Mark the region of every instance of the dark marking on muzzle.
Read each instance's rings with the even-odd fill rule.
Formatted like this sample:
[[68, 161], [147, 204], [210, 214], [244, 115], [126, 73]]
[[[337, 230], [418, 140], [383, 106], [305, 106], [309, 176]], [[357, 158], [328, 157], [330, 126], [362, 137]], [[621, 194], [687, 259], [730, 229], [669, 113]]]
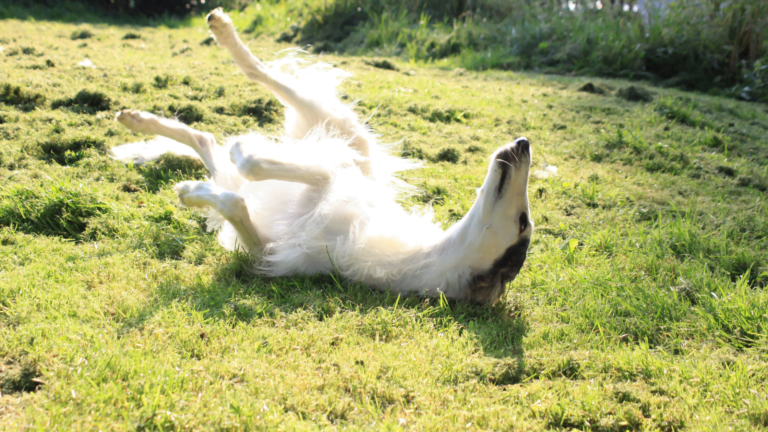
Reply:
[[499, 151], [495, 158], [499, 163], [499, 167], [501, 171], [499, 180], [495, 192], [497, 199], [501, 197], [503, 191], [506, 184], [510, 169], [519, 165], [522, 156], [526, 155], [530, 156], [530, 144], [528, 140], [524, 138], [518, 138], [514, 143]]
[[[509, 172], [510, 168], [511, 168], [510, 163], [500, 157], [496, 159], [502, 162], [499, 163], [499, 167], [501, 171], [499, 181], [496, 188], [495, 194], [497, 199], [501, 197]], [[505, 150], [500, 153], [510, 153], [509, 150]]]
[[523, 266], [527, 256], [530, 239], [524, 238], [507, 248], [505, 252], [498, 258], [494, 262], [490, 269], [473, 276], [470, 282], [469, 289], [469, 298], [480, 303], [495, 303], [503, 294], [507, 283], [515, 279]]

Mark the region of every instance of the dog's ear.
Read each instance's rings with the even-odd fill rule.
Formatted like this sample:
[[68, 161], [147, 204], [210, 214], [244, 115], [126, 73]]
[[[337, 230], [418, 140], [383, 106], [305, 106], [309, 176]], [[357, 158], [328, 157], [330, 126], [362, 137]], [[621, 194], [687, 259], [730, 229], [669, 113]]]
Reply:
[[469, 298], [474, 301], [485, 304], [486, 303], [494, 304], [504, 293], [506, 284], [514, 280], [519, 273], [526, 259], [530, 240], [523, 237], [520, 241], [508, 247], [504, 253], [494, 261], [494, 262], [489, 270], [473, 275], [469, 288]]

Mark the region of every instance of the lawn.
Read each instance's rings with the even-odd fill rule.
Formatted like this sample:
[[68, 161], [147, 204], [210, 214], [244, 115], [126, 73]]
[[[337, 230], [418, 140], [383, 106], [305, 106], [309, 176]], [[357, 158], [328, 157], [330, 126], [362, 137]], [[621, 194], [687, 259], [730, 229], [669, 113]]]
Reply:
[[[0, 427], [4, 430], [467, 430], [751, 430], [768, 428], [768, 204], [768, 109], [762, 105], [624, 81], [497, 71], [475, 72], [457, 69], [448, 61], [409, 64], [401, 60], [325, 55], [320, 59], [353, 73], [339, 91], [397, 152], [424, 161], [424, 168], [402, 176], [423, 193], [404, 200], [404, 206], [433, 206], [437, 219], [448, 227], [469, 210], [493, 149], [524, 135], [532, 142], [534, 170], [548, 164], [558, 166], [558, 177], [530, 182], [529, 193], [536, 228], [525, 267], [498, 306], [491, 308], [436, 299], [400, 298], [327, 275], [272, 279], [252, 275], [250, 256], [224, 251], [205, 227], [204, 214], [180, 207], [172, 188], [176, 181], [204, 178], [205, 169], [195, 160], [169, 156], [144, 166], [123, 165], [107, 156], [110, 147], [143, 139], [112, 121], [117, 109], [134, 108], [172, 116], [222, 138], [249, 130], [279, 135], [282, 108], [266, 91], [246, 80], [223, 50], [208, 38], [202, 17], [173, 24], [142, 27], [102, 23], [80, 24], [8, 19], [0, 21]], [[262, 34], [249, 45], [260, 58], [273, 60], [289, 45]], [[245, 16], [234, 16], [241, 29], [249, 26]]]

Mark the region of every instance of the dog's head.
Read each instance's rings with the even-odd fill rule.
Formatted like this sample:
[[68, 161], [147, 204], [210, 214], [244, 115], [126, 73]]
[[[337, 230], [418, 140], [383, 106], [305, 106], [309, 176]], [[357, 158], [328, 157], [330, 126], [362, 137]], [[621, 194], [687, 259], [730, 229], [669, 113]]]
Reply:
[[478, 199], [473, 210], [472, 220], [475, 249], [475, 255], [471, 260], [472, 276], [469, 288], [468, 297], [476, 302], [494, 304], [504, 292], [506, 284], [515, 278], [523, 266], [533, 230], [533, 223], [530, 217], [527, 191], [528, 177], [532, 154], [530, 142], [525, 138], [518, 138], [515, 142], [498, 149], [492, 156], [487, 175], [482, 187], [478, 191]]

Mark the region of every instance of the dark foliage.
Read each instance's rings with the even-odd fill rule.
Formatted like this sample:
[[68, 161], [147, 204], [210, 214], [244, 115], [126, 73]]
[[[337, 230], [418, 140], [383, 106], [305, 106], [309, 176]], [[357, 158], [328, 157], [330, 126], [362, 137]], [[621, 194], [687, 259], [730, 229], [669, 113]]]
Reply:
[[98, 91], [80, 90], [74, 97], [61, 99], [52, 102], [51, 107], [55, 109], [62, 107], [70, 108], [74, 111], [79, 113], [94, 114], [100, 111], [107, 111], [111, 109], [111, 99], [104, 93]]
[[638, 102], [650, 102], [653, 100], [653, 96], [651, 92], [642, 87], [633, 85], [625, 88], [619, 89], [616, 94], [617, 96], [629, 101]]
[[0, 226], [13, 226], [24, 233], [57, 236], [73, 239], [78, 239], [88, 226], [89, 219], [108, 210], [107, 206], [97, 197], [86, 193], [68, 184], [59, 184], [44, 188], [15, 187], [6, 195], [6, 199], [0, 203]]
[[203, 108], [195, 104], [190, 103], [183, 105], [172, 104], [168, 106], [168, 110], [172, 116], [177, 117], [182, 122], [186, 124], [190, 124], [203, 121], [204, 117], [205, 117]]
[[55, 137], [38, 145], [37, 154], [40, 158], [52, 161], [62, 165], [66, 165], [74, 163], [86, 157], [87, 150], [93, 149], [99, 152], [106, 152], [106, 146], [103, 139], [99, 137], [89, 136], [81, 136], [77, 137]]
[[0, 85], [0, 102], [20, 109], [24, 111], [30, 111], [36, 107], [44, 104], [46, 98], [42, 94], [36, 93], [8, 83]]

